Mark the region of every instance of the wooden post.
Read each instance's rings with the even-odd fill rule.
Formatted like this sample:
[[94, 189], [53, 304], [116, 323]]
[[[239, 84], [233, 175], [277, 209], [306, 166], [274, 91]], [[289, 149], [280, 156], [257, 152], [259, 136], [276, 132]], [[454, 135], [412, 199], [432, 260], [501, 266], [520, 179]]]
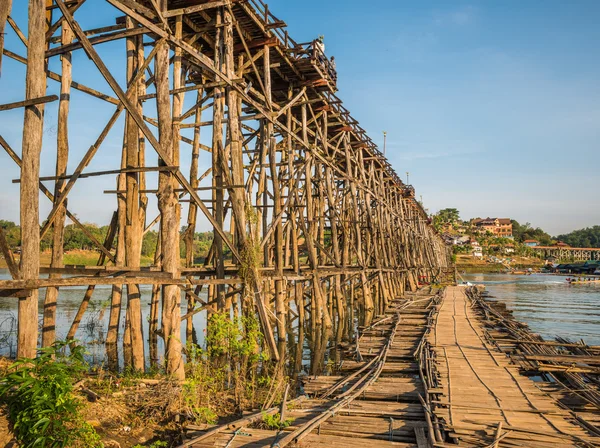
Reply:
[[[223, 227], [224, 217], [224, 212], [223, 208], [224, 198], [223, 164], [220, 160], [225, 157], [223, 143], [223, 122], [224, 106], [223, 89], [220, 87], [215, 87], [213, 93], [213, 134], [212, 149], [213, 197], [213, 215], [218, 226]], [[223, 47], [222, 10], [220, 7], [216, 13], [216, 25], [215, 50], [214, 61], [216, 70], [222, 71], [223, 61]], [[223, 242], [215, 227], [213, 234], [214, 258], [214, 263], [217, 280], [225, 277], [224, 265]], [[215, 286], [217, 305], [218, 310], [223, 310], [225, 306], [225, 286], [220, 284]]]
[[[175, 191], [176, 183], [174, 176], [169, 172], [162, 171], [159, 175], [158, 203], [161, 216], [160, 230], [161, 234], [162, 271], [170, 274], [175, 278], [179, 277], [179, 205], [177, 195]], [[165, 344], [166, 373], [177, 379], [184, 379], [185, 375], [182, 354], [182, 344], [180, 335], [181, 315], [180, 306], [181, 294], [178, 285], [163, 286], [162, 317], [162, 325]], [[159, 142], [164, 152], [170, 156], [173, 161], [174, 152], [169, 87], [169, 47], [163, 42], [157, 51], [155, 63], [155, 82], [157, 94], [157, 104], [159, 127]], [[160, 159], [160, 164], [164, 166], [164, 161]]]
[[[67, 52], [61, 56], [62, 67], [61, 76], [61, 91], [58, 116], [57, 141], [56, 176], [64, 176], [66, 173], [69, 149], [68, 134], [68, 120], [71, 90], [72, 72], [71, 53]], [[56, 307], [58, 295], [58, 288], [51, 287], [47, 289], [44, 301], [44, 314], [42, 334], [42, 347], [49, 347], [55, 342], [56, 324]], [[66, 217], [67, 200], [59, 206], [53, 225], [53, 238], [51, 267], [63, 267], [64, 228]], [[62, 24], [61, 45], [67, 45], [73, 41], [73, 32], [67, 23]], [[54, 200], [58, 199], [62, 193], [65, 181], [59, 178], [55, 183]], [[56, 278], [61, 276], [56, 274], [51, 274], [50, 278]]]
[[[39, 193], [40, 153], [42, 148], [44, 105], [41, 104], [25, 108], [22, 145], [22, 162], [20, 192], [20, 217], [22, 248], [20, 266], [21, 278], [26, 281], [39, 278], [40, 252]], [[45, 0], [30, 0], [29, 6], [28, 41], [26, 83], [26, 100], [44, 96], [46, 92], [45, 57], [46, 4]], [[38, 290], [32, 290], [30, 296], [19, 299], [18, 312], [18, 343], [17, 356], [32, 358], [36, 356], [38, 333]]]
[[[195, 113], [195, 121], [194, 136], [192, 144], [192, 156], [190, 168], [190, 183], [194, 189], [199, 187], [199, 175], [198, 168], [200, 145], [201, 128], [199, 125], [202, 118], [202, 111], [201, 102], [203, 95], [203, 89], [200, 89], [197, 94]], [[194, 243], [196, 227], [197, 213], [197, 205], [192, 201], [189, 205], [187, 221], [188, 225], [185, 237], [186, 245], [186, 266], [189, 268], [194, 266]], [[187, 319], [186, 324], [186, 344], [191, 344], [193, 337], [193, 319]], [[188, 306], [188, 312], [191, 312], [195, 306], [195, 298], [190, 294], [186, 294]]]
[[[142, 235], [144, 218], [143, 211], [140, 207], [140, 191], [138, 178], [139, 174], [135, 172], [126, 173], [126, 207], [125, 238], [125, 249], [126, 267], [139, 270], [140, 264]], [[145, 364], [141, 304], [141, 295], [139, 285], [131, 284], [127, 286], [127, 307], [126, 334], [124, 342], [124, 350], [131, 352], [125, 355], [125, 359], [131, 362], [131, 367], [136, 371], [144, 371]], [[140, 131], [131, 114], [126, 113], [125, 138], [126, 168], [138, 168], [140, 164]], [[126, 38], [127, 60], [127, 79], [129, 84], [135, 81], [139, 59], [138, 53], [140, 49], [138, 37]], [[132, 90], [131, 100], [134, 105], [138, 104], [139, 89], [134, 86]], [[126, 17], [126, 28], [133, 28], [135, 24], [131, 18]]]
[[[283, 254], [283, 228], [280, 218], [275, 227], [274, 250], [274, 259], [275, 275], [279, 278], [275, 281], [274, 290], [278, 340], [285, 341], [286, 335], [285, 329], [286, 315], [285, 299], [283, 289], [283, 279], [282, 281], [284, 263]], [[279, 180], [279, 174], [277, 168], [277, 143], [273, 133], [273, 124], [268, 122], [266, 126], [266, 139], [268, 147], [268, 153], [272, 185], [273, 203], [273, 217], [278, 216], [281, 211], [281, 190]], [[264, 45], [264, 81], [266, 92], [266, 100], [269, 110], [273, 109], [272, 100], [271, 89], [270, 46]], [[282, 352], [279, 357], [283, 357]]]

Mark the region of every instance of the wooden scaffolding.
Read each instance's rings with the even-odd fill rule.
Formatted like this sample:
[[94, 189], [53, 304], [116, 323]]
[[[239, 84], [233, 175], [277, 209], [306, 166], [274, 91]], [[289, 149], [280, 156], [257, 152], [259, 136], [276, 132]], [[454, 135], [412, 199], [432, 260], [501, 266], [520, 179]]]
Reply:
[[[285, 346], [286, 326], [295, 319], [329, 327], [344, 319], [347, 308], [358, 305], [368, 313], [379, 313], [406, 288], [415, 289], [419, 281], [438, 279], [451, 264], [449, 251], [434, 230], [412, 187], [402, 182], [377, 147], [335, 94], [337, 74], [315, 43], [296, 43], [285, 30], [286, 25], [258, 0], [29, 0], [27, 34], [11, 17], [11, 0], [0, 1], [0, 35], [10, 27], [28, 48], [25, 56], [0, 45], [0, 55], [27, 65], [25, 101], [0, 106], [0, 110], [24, 107], [22, 153], [19, 157], [10, 142], [0, 136], [0, 144], [20, 169], [20, 191], [22, 242], [19, 266], [0, 231], [0, 245], [14, 280], [0, 281], [0, 296], [18, 298], [18, 356], [35, 356], [38, 341], [38, 289], [46, 288], [41, 345], [48, 346], [55, 340], [56, 306], [59, 288], [88, 285], [69, 335], [73, 337], [96, 285], [112, 285], [107, 355], [116, 360], [121, 302], [127, 301], [127, 322], [123, 340], [125, 364], [142, 371], [146, 362], [139, 286], [153, 284], [149, 339], [164, 338], [166, 369], [175, 377], [183, 378], [181, 326], [185, 321], [190, 335], [192, 316], [201, 311], [257, 312], [270, 355], [277, 359]], [[117, 186], [103, 192], [116, 196], [114, 217], [106, 241], [93, 240], [100, 254], [97, 268], [63, 266], [63, 245], [65, 221], [84, 227], [66, 203], [71, 191], [84, 177], [118, 175]], [[85, 152], [69, 144], [68, 129], [71, 92], [75, 90], [115, 107], [111, 118], [97, 127], [98, 139]], [[55, 175], [39, 177], [45, 104], [59, 100]], [[90, 171], [88, 167], [122, 114], [125, 118], [121, 164], [108, 171]], [[100, 43], [123, 41], [122, 59], [126, 70], [126, 86], [116, 80], [97, 50]], [[106, 83], [95, 87], [72, 77], [72, 53], [84, 51]], [[205, 263], [194, 264], [193, 238], [200, 221], [209, 221], [215, 236]], [[153, 267], [140, 267], [141, 241], [145, 232], [155, 226], [160, 226], [157, 254]], [[104, 26], [83, 30], [77, 18], [109, 4], [114, 14]], [[54, 230], [51, 268], [40, 268], [40, 237]], [[187, 224], [185, 264], [180, 262], [180, 232], [182, 219]], [[52, 202], [51, 213], [41, 218], [39, 209], [40, 192]], [[158, 217], [148, 215], [148, 196], [157, 195]], [[61, 73], [50, 71], [48, 60], [61, 57]], [[210, 166], [200, 166], [201, 152], [210, 152]], [[79, 160], [74, 172], [67, 172], [67, 160]], [[187, 301], [188, 314], [180, 315], [181, 300]], [[208, 301], [198, 297], [202, 288], [208, 288]], [[189, 164], [182, 163], [181, 153], [192, 156]], [[26, 2], [17, 2], [12, 8], [25, 8]], [[209, 134], [211, 145], [201, 142]]]

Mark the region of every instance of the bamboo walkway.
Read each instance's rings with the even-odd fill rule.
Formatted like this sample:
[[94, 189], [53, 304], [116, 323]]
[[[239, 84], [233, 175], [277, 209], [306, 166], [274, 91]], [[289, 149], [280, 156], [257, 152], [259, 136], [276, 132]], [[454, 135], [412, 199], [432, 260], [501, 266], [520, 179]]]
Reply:
[[225, 425], [216, 427], [184, 443], [182, 447], [282, 447], [290, 445], [316, 447], [336, 446], [345, 447], [383, 447], [418, 448], [430, 446], [427, 441], [427, 421], [421, 402], [424, 391], [415, 357], [424, 338], [428, 320], [434, 310], [433, 305], [438, 297], [422, 292], [392, 302], [385, 315], [377, 317], [373, 324], [362, 330], [358, 343], [341, 366], [341, 376], [316, 376], [307, 378], [304, 385], [305, 395], [285, 405], [285, 418], [293, 418], [293, 424], [281, 432], [261, 428], [264, 414], [272, 414], [282, 411], [279, 406]]
[[445, 292], [434, 326], [434, 331], [428, 336], [429, 356], [433, 359], [438, 382], [438, 389], [430, 389], [429, 393], [437, 394], [433, 408], [434, 418], [455, 442], [462, 446], [495, 447], [502, 446], [541, 447], [598, 446], [599, 438], [593, 438], [577, 423], [575, 414], [561, 406], [556, 400], [536, 386], [534, 381], [519, 374], [518, 367], [512, 363], [510, 358], [487, 341], [483, 324], [474, 310], [464, 287], [448, 287]]

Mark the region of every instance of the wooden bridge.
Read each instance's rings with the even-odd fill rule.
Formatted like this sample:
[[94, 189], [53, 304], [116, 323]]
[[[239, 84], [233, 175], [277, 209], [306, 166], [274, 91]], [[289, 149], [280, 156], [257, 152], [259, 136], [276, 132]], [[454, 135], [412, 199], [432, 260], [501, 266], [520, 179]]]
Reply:
[[[363, 330], [356, 343], [339, 365], [341, 376], [316, 376], [305, 379], [304, 395], [290, 402], [199, 433], [191, 431], [181, 447], [193, 448], [223, 446], [232, 447], [338, 446], [361, 447], [365, 446], [414, 448], [459, 446], [476, 447], [600, 447], [598, 378], [593, 367], [584, 363], [597, 363], [599, 359], [589, 353], [597, 348], [565, 341], [545, 341], [527, 332], [526, 327], [504, 317], [478, 297], [469, 296], [465, 287], [449, 287], [434, 294], [427, 290], [392, 301], [385, 315], [378, 316], [373, 324]], [[561, 356], [551, 355], [547, 348], [574, 350], [570, 363], [580, 361], [579, 368], [560, 366]], [[277, 413], [280, 419], [291, 421], [291, 425], [281, 430], [264, 429], [265, 415]], [[545, 366], [535, 364], [533, 353], [544, 353]], [[507, 347], [507, 341], [518, 344]]]
[[557, 399], [541, 389], [529, 378], [519, 374], [519, 367], [487, 338], [484, 326], [467, 295], [465, 287], [449, 287], [445, 291], [441, 306], [435, 319], [434, 330], [428, 340], [428, 356], [432, 361], [432, 372], [435, 376], [437, 390], [429, 389], [439, 397], [432, 403], [433, 412], [451, 438], [462, 446], [479, 447], [484, 440], [491, 446], [519, 446], [523, 447], [556, 446], [596, 446], [600, 440], [595, 434], [590, 435], [585, 427], [579, 424], [573, 412], [561, 406]]
[[531, 248], [535, 254], [542, 258], [547, 259], [551, 257], [563, 260], [570, 260], [570, 259], [583, 261], [592, 260], [600, 260], [600, 248], [581, 248], [558, 246], [535, 246]]
[[[415, 290], [419, 281], [433, 281], [447, 274], [450, 261], [448, 249], [433, 229], [411, 186], [402, 183], [383, 155], [336, 95], [336, 72], [313, 44], [293, 41], [280, 20], [259, 0], [35, 0], [13, 3], [12, 9], [29, 10], [29, 23], [18, 23], [11, 17], [11, 0], [0, 3], [0, 34], [10, 46], [0, 46], [4, 80], [23, 63], [27, 69], [23, 92], [14, 94], [15, 103], [0, 105], [0, 114], [24, 107], [23, 141], [0, 136], [0, 144], [7, 154], [1, 163], [14, 163], [15, 181], [20, 183], [22, 245], [19, 264], [0, 229], [0, 246], [14, 280], [0, 281], [0, 296], [18, 298], [18, 356], [34, 357], [38, 343], [38, 291], [45, 288], [41, 344], [46, 347], [55, 341], [58, 289], [88, 285], [68, 335], [74, 336], [97, 285], [112, 285], [110, 316], [106, 347], [110, 365], [116, 368], [122, 335], [125, 365], [137, 371], [164, 356], [169, 375], [184, 378], [182, 347], [192, 336], [192, 315], [219, 310], [258, 315], [268, 350], [276, 360], [285, 349], [286, 329], [293, 321], [329, 327], [349, 324], [347, 309], [362, 308], [367, 323], [374, 314], [381, 313], [407, 289]], [[97, 267], [63, 266], [64, 227], [68, 220], [85, 230], [82, 217], [67, 199], [78, 189], [92, 201], [104, 194], [115, 196], [113, 218], [105, 242], [88, 233], [100, 254]], [[68, 110], [85, 95], [87, 129], [95, 129], [94, 140], [87, 150], [68, 140], [78, 131]], [[43, 127], [57, 126], [56, 170], [40, 172]], [[123, 137], [116, 166], [99, 172], [89, 169], [101, 151], [107, 152], [108, 135]], [[139, 266], [143, 233], [158, 227], [159, 239], [154, 266]], [[195, 263], [194, 233], [204, 225], [215, 231], [208, 258], [202, 263]], [[140, 285], [153, 285], [149, 334], [143, 335]], [[40, 237], [52, 235], [52, 262], [50, 268], [40, 267]], [[85, 185], [86, 179], [96, 175], [107, 179], [105, 189], [97, 190]], [[51, 201], [51, 213], [40, 217], [40, 195]], [[44, 118], [44, 108], [57, 107], [56, 124]], [[126, 302], [125, 331], [120, 335], [121, 307]], [[60, 58], [60, 71], [51, 71], [49, 61]], [[80, 18], [94, 23], [94, 29], [82, 29]], [[185, 266], [180, 265], [180, 244], [185, 244]], [[91, 86], [92, 70], [104, 80]], [[187, 303], [187, 314], [180, 315], [181, 296]], [[158, 337], [164, 338], [164, 354], [158, 353]], [[144, 338], [150, 338], [150, 354], [144, 352]], [[83, 76], [77, 69], [78, 61], [87, 65]], [[187, 227], [180, 236], [182, 215]], [[126, 83], [114, 74], [125, 72]], [[186, 339], [179, 336], [184, 324]], [[199, 297], [207, 289], [209, 299]], [[156, 195], [157, 208], [149, 198]]]

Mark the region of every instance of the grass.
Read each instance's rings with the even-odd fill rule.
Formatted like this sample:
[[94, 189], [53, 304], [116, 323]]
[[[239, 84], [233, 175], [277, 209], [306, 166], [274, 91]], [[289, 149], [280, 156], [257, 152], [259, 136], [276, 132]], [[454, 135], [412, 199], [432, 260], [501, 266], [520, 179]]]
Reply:
[[[98, 251], [78, 250], [66, 252], [64, 255], [64, 265], [90, 266], [96, 266], [99, 255]], [[46, 267], [50, 266], [51, 260], [51, 251], [45, 251], [40, 253], [40, 264], [42, 267]], [[154, 262], [153, 257], [147, 257], [141, 256], [141, 266], [151, 266]], [[4, 258], [0, 257], [0, 268], [8, 268]], [[19, 262], [18, 255], [15, 261]], [[184, 262], [182, 259], [182, 267]]]

